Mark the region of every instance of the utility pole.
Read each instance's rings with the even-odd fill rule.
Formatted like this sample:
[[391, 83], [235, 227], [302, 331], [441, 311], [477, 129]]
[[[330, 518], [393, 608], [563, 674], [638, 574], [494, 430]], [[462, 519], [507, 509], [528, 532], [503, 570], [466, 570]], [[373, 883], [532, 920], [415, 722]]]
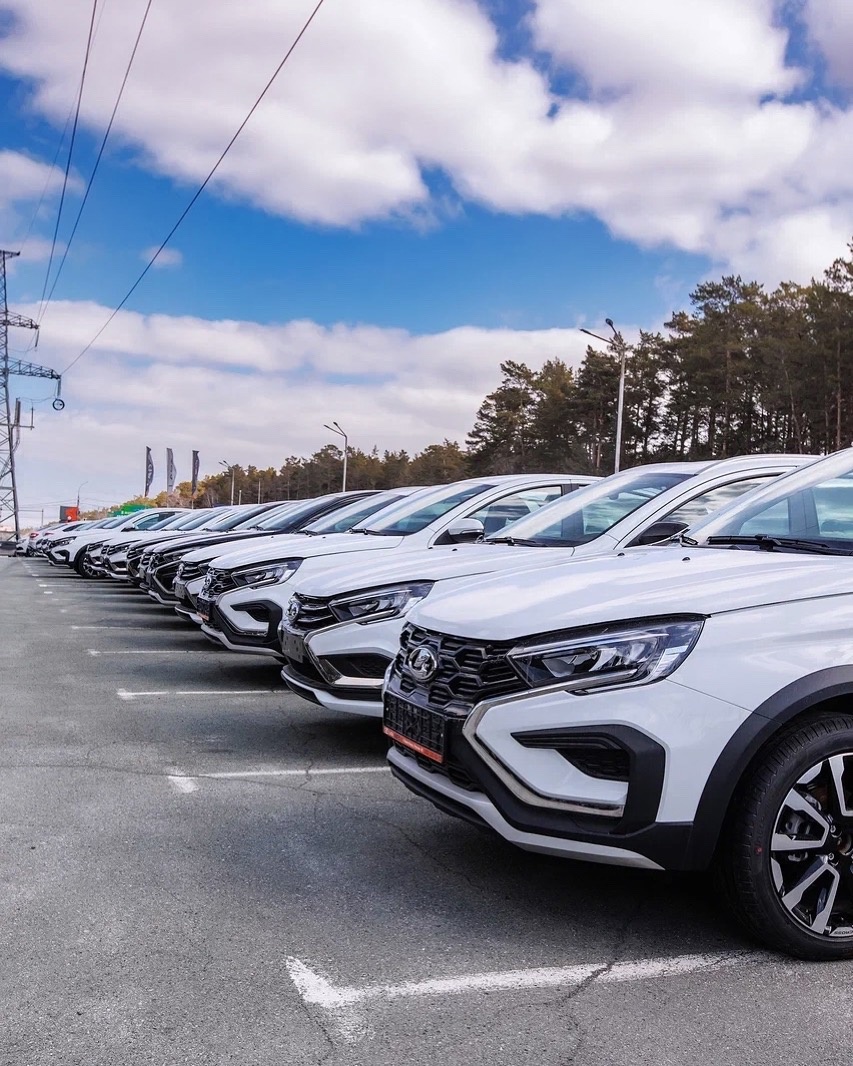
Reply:
[[38, 330], [38, 325], [32, 320], [9, 311], [7, 300], [6, 273], [6, 260], [19, 256], [19, 252], [0, 250], [0, 526], [11, 517], [13, 521], [16, 540], [20, 535], [19, 508], [14, 455], [16, 444], [16, 421], [12, 416], [11, 398], [9, 392], [9, 380], [12, 375], [47, 378], [58, 381], [54, 409], [61, 410], [65, 403], [60, 399], [61, 377], [55, 370], [18, 360], [9, 360], [8, 331], [10, 327]]

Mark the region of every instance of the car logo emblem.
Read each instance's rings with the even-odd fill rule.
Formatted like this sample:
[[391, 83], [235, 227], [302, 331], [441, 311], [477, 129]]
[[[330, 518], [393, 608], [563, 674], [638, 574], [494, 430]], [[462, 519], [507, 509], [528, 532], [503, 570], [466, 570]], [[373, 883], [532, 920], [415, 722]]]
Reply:
[[291, 599], [286, 610], [287, 617], [290, 622], [295, 622], [299, 616], [300, 610], [300, 603], [295, 599]]
[[438, 662], [434, 653], [428, 648], [418, 648], [411, 652], [407, 659], [407, 667], [412, 676], [423, 682], [430, 680], [438, 670]]

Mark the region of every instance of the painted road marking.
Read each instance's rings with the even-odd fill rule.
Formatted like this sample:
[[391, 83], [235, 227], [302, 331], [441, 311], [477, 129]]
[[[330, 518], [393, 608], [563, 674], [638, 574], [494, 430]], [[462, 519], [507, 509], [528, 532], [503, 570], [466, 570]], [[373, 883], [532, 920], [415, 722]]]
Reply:
[[312, 776], [319, 775], [337, 775], [375, 773], [390, 773], [390, 768], [386, 766], [372, 766], [368, 767], [346, 767], [295, 769], [264, 769], [241, 771], [201, 773], [194, 775], [199, 778], [212, 779], [231, 779], [261, 777]]
[[123, 689], [118, 689], [116, 694], [121, 700], [130, 701], [138, 698], [168, 696], [229, 696], [236, 697], [261, 695], [265, 696], [285, 694], [289, 693], [289, 689], [266, 689], [252, 690], [248, 689], [232, 690], [163, 690], [131, 691]]
[[389, 1001], [408, 998], [453, 995], [482, 991], [533, 989], [563, 986], [569, 988], [585, 984], [605, 985], [653, 979], [661, 979], [737, 966], [761, 963], [772, 957], [767, 952], [730, 952], [701, 954], [613, 963], [596, 963], [567, 966], [478, 973], [390, 985], [336, 986], [326, 977], [295, 957], [287, 957], [286, 965], [293, 984], [306, 1004], [322, 1008], [332, 1014], [342, 1035], [351, 1043], [370, 1034], [370, 1027], [352, 1008], [370, 1001]]
[[151, 630], [152, 626], [108, 625], [71, 625], [70, 630], [126, 630], [130, 631], [145, 630]]
[[171, 785], [181, 794], [189, 794], [198, 790], [198, 782], [191, 777], [178, 774], [171, 774], [167, 778]]
[[117, 655], [196, 655], [200, 652], [209, 654], [213, 653], [218, 654], [216, 649], [201, 646], [193, 646], [183, 649], [109, 649], [101, 650], [90, 648], [86, 649], [89, 656]]

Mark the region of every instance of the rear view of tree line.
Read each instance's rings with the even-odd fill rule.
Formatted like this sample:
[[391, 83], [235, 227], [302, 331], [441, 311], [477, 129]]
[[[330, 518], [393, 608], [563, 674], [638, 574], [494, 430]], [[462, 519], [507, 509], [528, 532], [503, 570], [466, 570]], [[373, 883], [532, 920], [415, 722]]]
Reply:
[[[825, 453], [853, 442], [853, 243], [848, 258], [839, 259], [818, 279], [805, 286], [785, 282], [773, 292], [735, 275], [700, 284], [690, 296], [690, 308], [674, 313], [662, 332], [643, 332], [627, 358], [622, 466], [657, 460], [699, 459], [757, 452]], [[465, 448], [449, 440], [418, 453], [348, 450], [348, 487], [355, 489], [446, 482], [472, 475], [568, 470], [606, 474], [613, 469], [619, 359], [613, 351], [590, 347], [576, 371], [555, 355], [538, 371], [514, 360], [501, 364], [502, 383], [483, 400]], [[308, 458], [291, 457], [278, 469], [235, 468], [235, 502], [308, 497], [340, 488], [341, 451], [331, 444]], [[199, 503], [229, 502], [232, 476], [224, 472], [204, 479], [198, 497]], [[181, 498], [188, 498], [189, 483], [179, 486]]]

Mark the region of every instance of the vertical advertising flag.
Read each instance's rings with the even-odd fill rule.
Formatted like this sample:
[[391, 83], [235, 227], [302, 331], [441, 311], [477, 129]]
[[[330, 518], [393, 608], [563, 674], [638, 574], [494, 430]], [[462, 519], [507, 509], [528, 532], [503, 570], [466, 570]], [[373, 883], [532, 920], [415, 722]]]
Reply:
[[154, 467], [151, 448], [146, 446], [146, 467], [144, 497], [148, 497], [150, 489], [154, 479]]
[[176, 470], [174, 462], [173, 451], [171, 448], [166, 448], [166, 492], [171, 494], [174, 490], [176, 479]]
[[196, 493], [198, 485], [199, 469], [199, 450], [192, 450], [192, 468], [191, 495], [194, 497]]

